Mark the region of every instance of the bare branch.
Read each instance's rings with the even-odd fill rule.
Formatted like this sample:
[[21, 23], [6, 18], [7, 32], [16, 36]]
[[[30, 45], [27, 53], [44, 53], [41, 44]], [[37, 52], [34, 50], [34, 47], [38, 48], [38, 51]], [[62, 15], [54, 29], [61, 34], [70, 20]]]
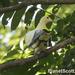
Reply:
[[24, 0], [22, 3], [14, 5], [15, 6], [3, 7], [5, 8], [0, 8], [0, 14], [7, 12], [18, 10], [26, 6], [31, 5], [42, 4], [46, 4], [44, 5], [49, 4], [74, 4], [75, 2], [75, 0]]
[[7, 62], [9, 63], [0, 64], [0, 71], [3, 70], [17, 66], [25, 65], [29, 63], [35, 62], [39, 59], [43, 58], [47, 56], [52, 52], [57, 50], [61, 48], [63, 48], [67, 45], [72, 43], [75, 42], [75, 37], [70, 37], [72, 38], [69, 38], [57, 44], [51, 48], [46, 50], [46, 53], [42, 53], [38, 55], [35, 55], [35, 56], [24, 59], [21, 59], [13, 61]]

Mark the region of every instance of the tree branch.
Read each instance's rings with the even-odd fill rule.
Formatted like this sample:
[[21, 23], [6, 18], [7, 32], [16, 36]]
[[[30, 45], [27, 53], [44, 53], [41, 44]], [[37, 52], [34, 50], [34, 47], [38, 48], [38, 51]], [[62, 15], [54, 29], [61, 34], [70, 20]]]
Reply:
[[35, 55], [35, 56], [24, 59], [20, 59], [18, 60], [12, 61], [2, 64], [0, 64], [0, 71], [3, 70], [17, 66], [25, 65], [29, 63], [35, 62], [39, 59], [43, 58], [47, 56], [52, 52], [57, 50], [61, 48], [63, 48], [67, 45], [72, 43], [75, 42], [75, 37], [70, 37], [72, 38], [69, 38], [57, 44], [51, 48], [47, 49], [45, 53], [42, 53], [38, 55]]
[[3, 7], [5, 8], [0, 8], [0, 14], [7, 12], [18, 10], [26, 6], [30, 5], [43, 4], [74, 4], [75, 2], [75, 0], [24, 0], [22, 3], [14, 5], [15, 6]]

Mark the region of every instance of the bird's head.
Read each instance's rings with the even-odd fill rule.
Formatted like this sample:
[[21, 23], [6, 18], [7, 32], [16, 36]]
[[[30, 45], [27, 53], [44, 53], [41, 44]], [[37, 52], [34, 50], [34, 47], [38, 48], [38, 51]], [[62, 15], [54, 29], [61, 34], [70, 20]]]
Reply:
[[37, 29], [47, 29], [47, 24], [50, 25], [52, 25], [48, 23], [52, 23], [52, 20], [48, 14], [48, 16], [46, 15], [42, 17], [39, 22], [36, 28]]
[[52, 20], [49, 15], [47, 16], [45, 16], [41, 18], [40, 22], [44, 23], [45, 24], [50, 23], [48, 22], [52, 22]]

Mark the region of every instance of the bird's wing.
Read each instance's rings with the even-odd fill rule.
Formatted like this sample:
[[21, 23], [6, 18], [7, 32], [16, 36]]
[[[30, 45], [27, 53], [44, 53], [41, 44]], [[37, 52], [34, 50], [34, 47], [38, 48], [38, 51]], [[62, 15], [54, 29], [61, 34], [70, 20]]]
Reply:
[[45, 33], [45, 31], [43, 30], [36, 30], [33, 37], [32, 41], [29, 46], [29, 47], [33, 45], [39, 38], [39, 37]]

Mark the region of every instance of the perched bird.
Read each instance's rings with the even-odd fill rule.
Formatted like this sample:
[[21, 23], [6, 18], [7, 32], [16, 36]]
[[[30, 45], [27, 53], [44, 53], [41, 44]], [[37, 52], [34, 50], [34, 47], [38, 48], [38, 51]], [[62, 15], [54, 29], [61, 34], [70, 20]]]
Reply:
[[25, 42], [28, 47], [33, 48], [35, 53], [40, 53], [38, 52], [42, 51], [46, 49], [48, 45], [51, 45], [50, 41], [49, 41], [51, 36], [49, 31], [48, 30], [47, 26], [45, 26], [49, 23], [52, 23], [52, 20], [49, 16], [48, 14], [48, 16], [46, 15], [42, 17], [37, 26], [35, 29], [26, 33]]

